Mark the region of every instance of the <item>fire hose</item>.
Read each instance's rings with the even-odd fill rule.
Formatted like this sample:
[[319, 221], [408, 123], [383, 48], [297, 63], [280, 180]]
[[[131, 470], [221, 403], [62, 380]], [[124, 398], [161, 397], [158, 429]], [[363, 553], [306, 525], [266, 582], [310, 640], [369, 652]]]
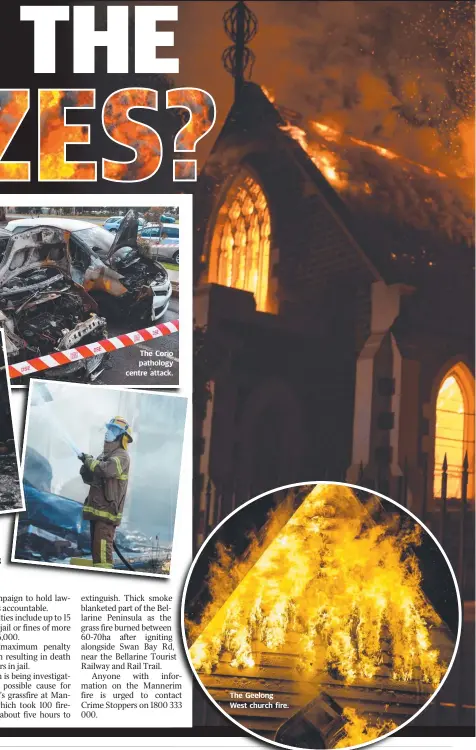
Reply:
[[114, 540], [113, 544], [113, 548], [116, 553], [120, 559], [130, 571], [134, 571], [134, 569], [127, 560], [122, 554], [116, 542]]

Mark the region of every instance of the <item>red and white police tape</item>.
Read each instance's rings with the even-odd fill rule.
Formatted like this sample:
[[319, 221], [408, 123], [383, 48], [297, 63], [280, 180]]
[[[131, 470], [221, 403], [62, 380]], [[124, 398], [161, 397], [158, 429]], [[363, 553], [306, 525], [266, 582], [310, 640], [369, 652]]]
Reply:
[[81, 345], [77, 347], [43, 356], [26, 361], [9, 365], [9, 373], [11, 379], [34, 374], [52, 368], [105, 353], [110, 352], [178, 332], [179, 328], [179, 319], [169, 322], [113, 337], [89, 344]]

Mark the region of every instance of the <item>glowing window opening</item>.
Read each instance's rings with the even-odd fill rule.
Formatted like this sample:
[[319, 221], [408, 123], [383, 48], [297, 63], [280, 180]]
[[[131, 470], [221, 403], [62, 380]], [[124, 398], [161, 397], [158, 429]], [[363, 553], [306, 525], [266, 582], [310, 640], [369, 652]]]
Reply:
[[270, 253], [270, 236], [271, 232], [270, 215], [265, 195], [260, 186], [249, 174], [232, 185], [224, 202], [219, 211], [214, 231], [212, 250], [216, 256], [215, 262], [210, 265], [209, 281], [253, 293], [258, 311], [268, 311], [268, 292]]
[[469, 462], [468, 497], [472, 497], [474, 492], [474, 398], [473, 389], [467, 389], [462, 378], [458, 377], [458, 368], [456, 367], [447, 374], [440, 386], [436, 403], [434, 493], [436, 497], [441, 497], [442, 468], [445, 456], [448, 464], [447, 475], [447, 497], [461, 499], [462, 493], [462, 470], [464, 458], [467, 452]]

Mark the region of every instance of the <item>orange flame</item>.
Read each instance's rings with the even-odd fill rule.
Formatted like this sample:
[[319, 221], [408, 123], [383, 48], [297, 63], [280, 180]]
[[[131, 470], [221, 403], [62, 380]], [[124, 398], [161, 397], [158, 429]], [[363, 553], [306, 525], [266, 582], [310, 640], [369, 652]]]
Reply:
[[349, 137], [349, 141], [355, 144], [372, 150], [379, 154], [379, 155], [391, 160], [398, 159], [405, 163], [416, 167], [428, 174], [432, 174], [439, 177], [445, 178], [449, 176], [442, 171], [429, 167], [388, 149], [378, 145], [370, 143], [354, 137]]
[[232, 655], [231, 666], [252, 668], [255, 663], [254, 644], [261, 643], [268, 649], [280, 652], [290, 635], [294, 637], [302, 671], [312, 675], [324, 670], [337, 672], [345, 683], [374, 678], [383, 662], [383, 641], [391, 639], [390, 674], [394, 680], [404, 682], [415, 680], [437, 686], [446, 672], [446, 665], [432, 642], [431, 629], [442, 622], [426, 599], [421, 588], [421, 575], [416, 558], [409, 553], [411, 546], [420, 544], [420, 528], [416, 526], [396, 532], [392, 530], [392, 521], [371, 524], [366, 511], [349, 488], [335, 485], [317, 485], [272, 540], [222, 605], [213, 609], [190, 648], [190, 656], [197, 672], [211, 673], [224, 650]]
[[[342, 158], [334, 151], [326, 150], [322, 144], [310, 143], [308, 133], [303, 129], [290, 122], [280, 127], [299, 143], [320, 170], [337, 189], [341, 190], [351, 187], [354, 191], [359, 189], [359, 185], [354, 181], [350, 182], [347, 175], [347, 166]], [[334, 124], [311, 119], [309, 123], [309, 129], [326, 141], [335, 143], [345, 148], [354, 145], [370, 150], [388, 160], [400, 160], [402, 163], [421, 170], [424, 174], [431, 175], [441, 178], [449, 178], [450, 174], [443, 170], [428, 166], [405, 156], [381, 145], [372, 143], [344, 133], [342, 129]], [[464, 179], [474, 174], [474, 122], [465, 121], [459, 124], [458, 131], [467, 166], [454, 169], [454, 176]], [[262, 85], [261, 90], [271, 103], [276, 104], [276, 99], [274, 92]], [[364, 193], [370, 194], [369, 184], [365, 182], [360, 187]], [[283, 108], [278, 107], [279, 112], [284, 113]]]
[[376, 726], [371, 726], [363, 716], [359, 715], [355, 709], [347, 707], [342, 711], [347, 721], [343, 728], [345, 736], [339, 740], [335, 747], [337, 749], [352, 747], [358, 745], [374, 740], [386, 734], [395, 729], [398, 725], [393, 721], [389, 719], [380, 719]]
[[335, 188], [343, 190], [348, 186], [348, 177], [343, 168], [343, 164], [339, 160], [337, 154], [326, 149], [317, 144], [309, 144], [306, 131], [294, 125], [287, 124], [279, 127], [299, 143], [299, 144], [308, 155], [319, 170]]
[[[388, 214], [419, 231], [429, 230], [447, 238], [454, 244], [474, 247], [474, 181], [469, 178], [473, 171], [474, 151], [474, 126], [459, 126], [459, 141], [452, 147], [455, 157], [449, 164], [446, 171], [420, 163], [392, 149], [346, 134], [335, 122], [309, 121], [307, 130], [296, 125], [294, 120], [279, 127], [299, 144], [319, 170], [350, 205], [351, 209], [364, 210], [367, 203], [367, 196], [375, 196], [371, 210]], [[393, 168], [382, 169], [376, 161], [371, 162], [365, 155], [365, 151], [393, 164]], [[283, 108], [277, 108], [285, 121], [290, 119]], [[429, 266], [434, 265], [433, 261], [428, 261]]]
[[39, 156], [40, 174], [40, 180], [49, 181], [65, 180], [94, 181], [96, 176], [96, 162], [82, 162], [66, 161], [66, 143], [80, 143], [87, 144], [89, 140], [89, 130], [87, 126], [81, 125], [65, 125], [66, 107], [81, 108], [94, 108], [94, 90], [40, 90], [39, 103], [41, 116], [40, 121], [40, 152]]
[[192, 88], [180, 88], [167, 90], [167, 108], [188, 108], [192, 114], [183, 113], [184, 122], [188, 116], [189, 119], [176, 136], [175, 151], [195, 151], [195, 145], [200, 138], [208, 132], [213, 125], [215, 120], [215, 105], [211, 96], [206, 92], [200, 89]]
[[[349, 184], [342, 162], [336, 153], [313, 143], [309, 143], [306, 131], [294, 125], [288, 123], [280, 128], [297, 141], [310, 157], [317, 167], [336, 188], [345, 189]], [[326, 140], [338, 143], [344, 146], [349, 144], [353, 144], [368, 149], [389, 160], [398, 159], [405, 163], [418, 168], [427, 174], [431, 174], [443, 178], [449, 177], [446, 173], [419, 163], [382, 146], [370, 143], [352, 136], [346, 136], [336, 128], [319, 121], [311, 121], [309, 126]], [[368, 192], [368, 183], [367, 189], [363, 186], [364, 192]]]
[[154, 110], [158, 109], [158, 96], [156, 91], [150, 89], [132, 88], [114, 92], [106, 101], [103, 113], [103, 123], [107, 133], [116, 142], [135, 149], [136, 155], [130, 162], [119, 162], [104, 160], [104, 178], [115, 181], [138, 181], [148, 179], [156, 173], [160, 166], [162, 158], [162, 146], [160, 137], [156, 131], [145, 124], [129, 119], [129, 110], [135, 107], [141, 107]]
[[276, 98], [274, 92], [270, 89], [266, 88], [265, 86], [261, 86], [261, 88], [263, 92], [271, 103], [275, 103], [276, 102]]
[[174, 181], [196, 181], [196, 169], [197, 163], [193, 160], [175, 160], [174, 165]]
[[312, 128], [321, 135], [328, 140], [335, 141], [339, 141], [343, 133], [337, 129], [326, 124], [318, 121], [312, 121], [311, 124]]

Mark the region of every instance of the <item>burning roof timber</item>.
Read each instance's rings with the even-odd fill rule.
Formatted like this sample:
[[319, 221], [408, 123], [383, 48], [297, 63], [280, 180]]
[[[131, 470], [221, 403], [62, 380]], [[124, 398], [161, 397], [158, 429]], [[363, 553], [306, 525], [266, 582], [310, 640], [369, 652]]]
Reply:
[[205, 174], [213, 174], [216, 168], [229, 171], [233, 162], [243, 158], [245, 145], [262, 151], [264, 142], [271, 155], [278, 160], [280, 149], [293, 149], [293, 155], [378, 270], [389, 281], [410, 281], [422, 273], [435, 275], [440, 270], [472, 268], [474, 227], [471, 177], [463, 175], [451, 175], [402, 156], [388, 147], [356, 138], [323, 121], [316, 120], [305, 124], [299, 114], [275, 104], [272, 96], [265, 88], [248, 82], [230, 112], [205, 169]]
[[[419, 567], [411, 548], [420, 542], [420, 527], [404, 525], [396, 532], [392, 514], [375, 521], [348, 487], [322, 484], [313, 488], [279, 531], [271, 524], [261, 545], [243, 565], [243, 560], [227, 561], [228, 580], [233, 580], [233, 567], [239, 566], [241, 579], [225, 601], [212, 601], [202, 612], [200, 624], [190, 624], [190, 658], [205, 688], [224, 710], [247, 727], [267, 737], [273, 737], [278, 727], [319, 694], [328, 694], [342, 709], [351, 729], [355, 720], [364, 721], [367, 731], [386, 732], [410, 718], [427, 701], [445, 674], [455, 646], [452, 634], [423, 593]], [[235, 691], [273, 694], [274, 708], [252, 708], [229, 704]], [[210, 581], [209, 590], [220, 593], [224, 590]], [[210, 577], [220, 576], [216, 566]], [[382, 718], [388, 723], [382, 731]]]
[[[398, 684], [385, 676], [383, 667], [381, 676], [370, 681], [359, 680], [350, 685], [346, 685], [324, 673], [316, 676], [313, 680], [300, 678], [298, 683], [294, 677], [298, 657], [293, 642], [290, 638], [286, 645], [286, 652], [278, 655], [265, 649], [256, 652], [257, 664], [252, 668], [239, 669], [230, 667], [230, 657], [226, 654], [212, 674], [200, 676], [203, 684], [211, 696], [222, 709], [247, 728], [272, 740], [279, 727], [317, 696], [323, 693], [330, 696], [342, 708], [351, 709], [372, 726], [378, 726], [382, 719], [389, 723], [389, 729], [394, 728], [412, 717], [429, 699], [433, 691], [431, 686], [414, 683]], [[276, 707], [272, 709], [230, 708], [233, 696], [237, 691], [255, 694], [273, 694], [273, 703], [282, 703], [286, 708]]]

